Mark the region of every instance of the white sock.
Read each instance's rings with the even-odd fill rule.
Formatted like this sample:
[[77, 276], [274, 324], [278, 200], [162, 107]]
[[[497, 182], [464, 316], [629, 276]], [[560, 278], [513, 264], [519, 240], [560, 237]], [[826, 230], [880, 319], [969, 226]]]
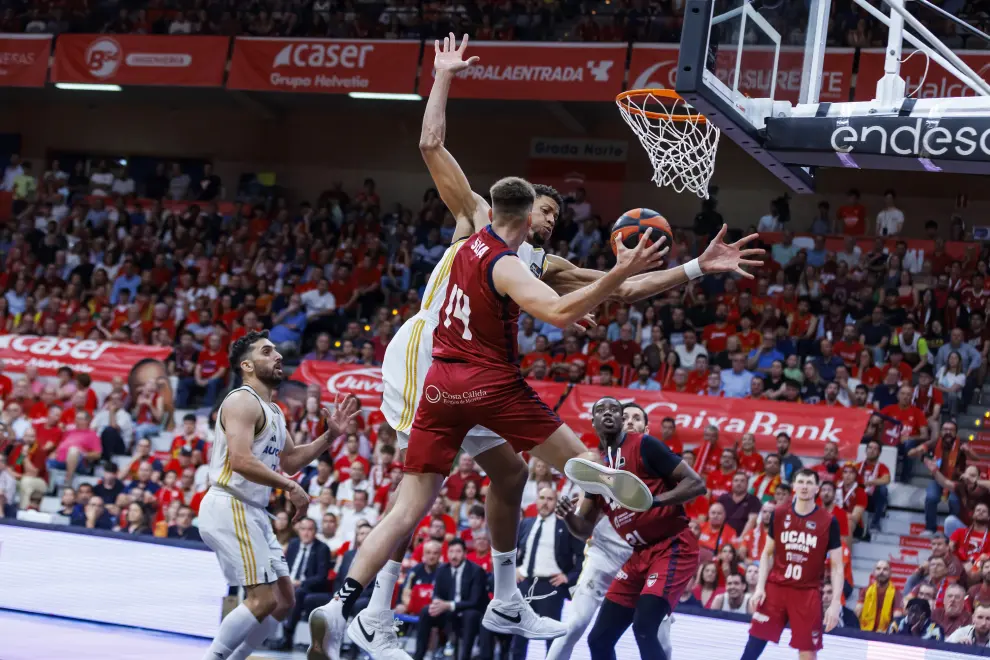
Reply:
[[273, 617], [269, 616], [260, 624], [251, 631], [245, 641], [237, 647], [227, 660], [245, 660], [250, 656], [253, 651], [262, 646], [264, 642], [274, 634], [279, 624]]
[[230, 657], [234, 649], [241, 645], [255, 629], [261, 625], [247, 606], [243, 602], [223, 619], [216, 635], [203, 660], [225, 660]]
[[401, 563], [393, 560], [389, 560], [381, 571], [376, 575], [375, 586], [367, 609], [372, 612], [391, 609], [391, 604], [396, 583], [399, 577]]
[[503, 601], [510, 600], [518, 590], [516, 579], [516, 559], [517, 553], [515, 549], [507, 552], [500, 552], [492, 549], [492, 553], [494, 580], [494, 598]]

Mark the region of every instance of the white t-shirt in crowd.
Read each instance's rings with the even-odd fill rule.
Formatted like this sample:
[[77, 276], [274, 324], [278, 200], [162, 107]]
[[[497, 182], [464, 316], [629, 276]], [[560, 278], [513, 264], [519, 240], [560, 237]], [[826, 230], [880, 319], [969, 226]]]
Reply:
[[136, 188], [134, 179], [130, 178], [124, 179], [116, 179], [112, 184], [111, 189], [114, 194], [125, 196], [134, 194]]
[[95, 171], [90, 177], [90, 184], [100, 187], [96, 190], [94, 190], [94, 194], [105, 194], [105, 191], [112, 188], [115, 178], [111, 172], [100, 173]]
[[905, 220], [903, 212], [899, 209], [895, 207], [880, 211], [877, 216], [877, 235], [882, 236], [894, 236], [900, 234]]
[[314, 289], [301, 294], [300, 298], [301, 302], [305, 305], [307, 316], [310, 317], [320, 312], [336, 309], [336, 304], [335, 297], [328, 291], [324, 294], [320, 294], [318, 290]]

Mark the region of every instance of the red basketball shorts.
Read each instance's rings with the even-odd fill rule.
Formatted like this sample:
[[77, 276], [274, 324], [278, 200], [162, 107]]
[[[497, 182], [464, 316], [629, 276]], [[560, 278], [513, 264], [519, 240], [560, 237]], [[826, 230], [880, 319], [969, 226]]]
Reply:
[[607, 599], [626, 608], [635, 608], [640, 596], [648, 594], [664, 598], [672, 608], [676, 606], [682, 593], [695, 575], [699, 564], [699, 550], [698, 541], [688, 527], [677, 535], [658, 544], [635, 550], [612, 582], [606, 594]]
[[540, 444], [564, 424], [518, 373], [465, 363], [434, 360], [426, 377], [410, 435], [404, 470], [415, 473], [435, 473], [445, 475], [449, 473], [466, 434], [476, 425], [483, 426], [504, 439], [516, 452], [527, 451]]
[[821, 590], [814, 588], [796, 588], [767, 583], [765, 601], [753, 615], [750, 632], [753, 637], [775, 643], [779, 642], [782, 631], [789, 624], [792, 632], [790, 646], [800, 651], [816, 651], [822, 649], [823, 618]]

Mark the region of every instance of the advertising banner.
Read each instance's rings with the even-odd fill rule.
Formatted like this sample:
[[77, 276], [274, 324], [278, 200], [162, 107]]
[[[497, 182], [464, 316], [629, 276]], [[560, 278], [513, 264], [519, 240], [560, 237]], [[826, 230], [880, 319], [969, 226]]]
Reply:
[[[916, 56], [905, 56], [901, 63], [900, 74], [905, 80], [905, 95], [911, 98], [930, 98], [976, 96], [975, 92], [939, 65], [919, 52]], [[876, 95], [876, 84], [884, 75], [885, 53], [883, 49], [861, 49], [855, 94], [855, 101], [871, 101]], [[990, 80], [990, 53], [983, 51], [971, 51], [957, 50], [953, 52], [985, 80]]]
[[[822, 406], [644, 391], [587, 385], [575, 385], [568, 390], [564, 383], [530, 383], [546, 405], [556, 409], [560, 416], [579, 436], [591, 431], [591, 407], [602, 396], [615, 396], [624, 402], [636, 402], [644, 408], [657, 429], [661, 418], [669, 416], [675, 419], [679, 440], [688, 445], [702, 443], [705, 426], [713, 425], [719, 428], [723, 447], [736, 441], [745, 433], [755, 434], [757, 450], [765, 452], [776, 451], [776, 434], [783, 432], [792, 436], [792, 450], [800, 456], [817, 457], [822, 456], [824, 444], [830, 441], [838, 444], [841, 457], [854, 460], [871, 413], [866, 409], [828, 408]], [[332, 400], [337, 393], [356, 394], [365, 406], [378, 407], [382, 391], [381, 368], [323, 362], [304, 361], [291, 378], [309, 384], [320, 384], [325, 400]]]
[[51, 81], [73, 83], [210, 87], [222, 86], [229, 45], [228, 37], [157, 35], [93, 35], [70, 34], [58, 36]]
[[227, 88], [247, 90], [344, 94], [350, 92], [413, 93], [420, 46], [420, 41], [386, 40], [344, 40], [240, 37], [235, 39]]
[[51, 35], [0, 34], [0, 86], [17, 87], [41, 87], [45, 85], [47, 75], [49, 54], [51, 50]]
[[[585, 43], [579, 44], [508, 42], [470, 42], [469, 55], [480, 57], [478, 62], [457, 74], [457, 83], [451, 86], [450, 96], [464, 98], [563, 101], [612, 101], [622, 88], [627, 48], [626, 43]], [[435, 52], [431, 42], [424, 48], [419, 88], [422, 96], [428, 95], [433, 83], [433, 60]]]
[[36, 367], [40, 376], [55, 376], [60, 367], [70, 367], [74, 372], [87, 374], [96, 382], [109, 382], [117, 375], [126, 381], [133, 367], [144, 359], [165, 360], [172, 352], [170, 348], [117, 343], [113, 342], [67, 338], [14, 335], [0, 335], [0, 358], [4, 372], [23, 373], [28, 366]]
[[[652, 44], [636, 43], [633, 47], [629, 70], [628, 89], [661, 88], [674, 88], [679, 49], [677, 44]], [[848, 101], [852, 82], [852, 69], [855, 49], [832, 48], [827, 50], [824, 59], [820, 100], [831, 102]], [[740, 73], [739, 90], [751, 97], [769, 97], [774, 50], [768, 47], [746, 46], [743, 52], [743, 62]], [[777, 82], [774, 95], [775, 99], [797, 102], [803, 73], [803, 48], [781, 48], [778, 61]], [[732, 49], [721, 49], [717, 57], [716, 76], [730, 86], [735, 70], [736, 51]]]

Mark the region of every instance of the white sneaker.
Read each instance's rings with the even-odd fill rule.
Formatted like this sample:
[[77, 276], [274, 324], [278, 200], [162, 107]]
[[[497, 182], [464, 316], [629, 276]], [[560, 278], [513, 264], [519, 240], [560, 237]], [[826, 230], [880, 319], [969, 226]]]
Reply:
[[483, 618], [482, 625], [487, 629], [496, 633], [514, 635], [520, 635], [528, 639], [543, 640], [549, 640], [564, 636], [567, 632], [567, 627], [562, 623], [547, 617], [542, 617], [536, 614], [525, 598], [518, 592], [508, 601], [493, 599], [490, 603]]
[[394, 614], [391, 610], [381, 610], [373, 612], [366, 609], [353, 618], [347, 628], [347, 634], [353, 643], [375, 660], [413, 660], [404, 650], [396, 634]]
[[627, 509], [640, 512], [649, 510], [653, 505], [653, 494], [641, 479], [630, 472], [613, 469], [601, 464], [582, 458], [572, 458], [565, 463], [565, 475], [587, 493], [600, 495], [615, 501]]
[[343, 602], [337, 598], [333, 598], [328, 604], [312, 611], [309, 618], [309, 625], [311, 637], [311, 643], [307, 651], [306, 660], [340, 660], [340, 648], [343, 638], [346, 625], [346, 621], [343, 615]]

